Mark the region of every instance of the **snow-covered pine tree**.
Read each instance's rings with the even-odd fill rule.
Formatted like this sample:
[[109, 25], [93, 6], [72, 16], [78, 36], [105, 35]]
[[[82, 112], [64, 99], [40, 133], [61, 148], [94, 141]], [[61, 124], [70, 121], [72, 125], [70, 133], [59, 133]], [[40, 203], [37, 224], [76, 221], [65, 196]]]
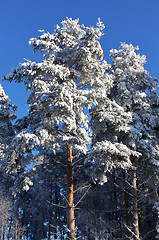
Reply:
[[8, 177], [5, 171], [5, 168], [7, 164], [5, 155], [8, 150], [9, 145], [15, 135], [14, 128], [13, 130], [12, 119], [13, 121], [16, 117], [15, 112], [17, 108], [17, 106], [13, 105], [10, 100], [8, 96], [5, 93], [1, 85], [0, 86], [0, 184], [3, 191], [1, 190], [5, 196], [7, 198], [8, 198], [8, 194], [7, 196], [8, 190], [8, 184], [11, 179], [8, 179]]
[[15, 111], [17, 108], [16, 106], [12, 104], [9, 98], [5, 93], [1, 85], [0, 86], [0, 165], [2, 168], [2, 164], [4, 160], [4, 156], [7, 150], [7, 148], [11, 140], [14, 136], [14, 132], [12, 124], [12, 122], [10, 122], [16, 118]]
[[[126, 142], [120, 140], [123, 135], [127, 134], [133, 122], [132, 114], [131, 111], [127, 111], [119, 102], [118, 99], [112, 98], [112, 89], [114, 89], [114, 85], [108, 94], [100, 86], [96, 86], [95, 92], [98, 92], [97, 97], [98, 104], [91, 109], [92, 113], [94, 110], [94, 113], [90, 122], [92, 130], [92, 144], [89, 156], [88, 161], [91, 165], [89, 173], [94, 182], [100, 182], [98, 183], [103, 184], [108, 180], [107, 177], [113, 168], [127, 170], [132, 167], [130, 156], [139, 157], [140, 153], [135, 149], [131, 148]], [[110, 72], [111, 65], [108, 65], [107, 71], [110, 73], [110, 77], [114, 80], [113, 72]], [[114, 180], [116, 177], [114, 175]]]
[[[107, 93], [102, 85], [96, 84], [94, 90], [96, 93], [96, 98], [97, 104], [91, 108], [90, 113], [92, 117], [90, 123], [92, 131], [92, 144], [89, 156], [87, 160], [92, 166], [90, 168], [90, 174], [94, 182], [100, 182], [100, 184], [104, 184], [107, 181], [106, 172], [110, 172], [114, 168], [129, 169], [132, 165], [130, 159], [130, 155], [138, 157], [140, 154], [136, 150], [131, 148], [126, 144], [120, 140], [121, 135], [127, 133], [133, 120], [132, 117], [131, 111], [125, 111], [124, 107], [119, 103], [118, 99], [112, 98], [112, 92], [113, 86]], [[114, 80], [114, 76], [112, 72], [109, 75], [110, 78]], [[111, 65], [107, 65], [107, 71], [109, 72]]]
[[132, 166], [130, 159], [131, 155], [137, 156], [140, 154], [137, 152], [132, 150], [123, 143], [118, 140], [120, 134], [127, 131], [132, 120], [131, 112], [125, 113], [123, 107], [118, 105], [115, 101], [113, 101], [107, 97], [106, 101], [102, 100], [101, 104], [94, 107], [95, 114], [92, 115], [91, 124], [93, 135], [92, 137], [93, 141], [92, 146], [88, 160], [92, 166], [90, 168], [90, 174], [94, 182], [100, 182], [100, 184], [104, 184], [107, 181], [106, 172], [110, 172], [113, 168], [117, 168], [128, 169]]
[[[158, 101], [158, 94], [154, 92], [157, 86], [158, 80], [149, 76], [148, 72], [144, 68], [143, 64], [147, 61], [145, 56], [141, 56], [135, 52], [139, 48], [134, 46], [123, 43], [122, 42], [119, 50], [114, 49], [110, 51], [110, 56], [112, 63], [110, 70], [111, 74], [113, 74], [114, 85], [111, 91], [110, 95], [111, 99], [116, 101], [120, 106], [122, 106], [125, 112], [130, 112], [132, 115], [132, 124], [127, 131], [129, 138], [125, 140], [126, 144], [134, 150], [138, 150], [142, 153], [148, 154], [147, 158], [151, 160], [153, 156], [151, 153], [151, 149], [146, 147], [155, 138], [154, 131], [158, 124], [158, 116], [153, 107]], [[144, 148], [145, 150], [140, 151]], [[147, 140], [149, 142], [147, 145]], [[145, 152], [146, 148], [148, 150]], [[151, 147], [153, 146], [151, 143]]]
[[15, 132], [13, 127], [12, 122], [16, 117], [15, 112], [17, 108], [17, 106], [13, 105], [10, 100], [9, 98], [4, 91], [2, 86], [0, 84], [0, 207], [0, 216], [1, 214], [0, 221], [0, 235], [2, 239], [6, 239], [9, 234], [11, 237], [11, 233], [12, 231], [12, 236], [13, 238], [17, 230], [21, 230], [20, 225], [16, 216], [15, 213], [14, 205], [9, 193], [9, 189], [13, 184], [13, 178], [6, 174], [5, 170], [7, 163], [6, 158], [6, 154], [8, 150], [10, 144], [15, 135]]
[[[145, 174], [148, 169], [154, 169], [152, 164], [158, 164], [159, 157], [158, 152], [158, 142], [156, 136], [156, 131], [158, 124], [158, 113], [153, 106], [156, 106], [158, 102], [158, 95], [155, 91], [158, 82], [156, 78], [150, 77], [148, 73], [144, 68], [144, 64], [146, 60], [145, 56], [141, 56], [135, 52], [139, 48], [122, 42], [119, 50], [114, 49], [110, 51], [110, 57], [112, 61], [112, 64], [109, 72], [113, 75], [114, 85], [111, 92], [110, 97], [111, 99], [116, 101], [120, 106], [122, 106], [125, 112], [130, 112], [132, 115], [132, 122], [129, 126], [128, 131], [118, 137], [118, 141], [126, 145], [131, 150], [140, 152], [142, 155], [138, 159], [131, 155], [130, 159], [132, 164], [135, 168], [132, 171], [132, 186], [133, 184], [132, 193], [133, 197], [132, 202], [133, 214], [132, 218], [133, 232], [135, 235], [135, 240], [139, 239], [139, 232], [137, 199], [136, 174], [137, 173], [136, 166], [141, 166], [137, 169], [146, 169]], [[156, 171], [149, 173], [149, 177], [154, 174], [154, 176]]]
[[[101, 86], [105, 95], [108, 89], [112, 86], [112, 82], [106, 71], [107, 64], [103, 59], [103, 51], [99, 42], [100, 37], [103, 35], [102, 31], [104, 27], [103, 23], [99, 19], [96, 27], [86, 27], [78, 24], [78, 20], [74, 20], [68, 18], [61, 22], [62, 28], [58, 24], [52, 34], [41, 31], [41, 36], [37, 38], [32, 38], [29, 42], [33, 47], [34, 52], [39, 51], [43, 54], [44, 60], [38, 63], [27, 60], [11, 71], [4, 79], [11, 81], [22, 82], [26, 85], [26, 90], [31, 92], [27, 102], [29, 106], [28, 116], [20, 120], [17, 126], [19, 132], [14, 139], [8, 155], [10, 162], [8, 169], [24, 166], [24, 162], [30, 158], [35, 159], [35, 152], [31, 155], [30, 153], [32, 149], [38, 151], [42, 162], [49, 156], [59, 153], [64, 154], [64, 159], [66, 159], [67, 171], [67, 219], [68, 235], [71, 239], [75, 239], [75, 227], [73, 197], [73, 170], [84, 158], [79, 159], [79, 155], [85, 155], [91, 140], [90, 138], [91, 134], [88, 127], [89, 120], [88, 111], [84, 109], [90, 109], [92, 104], [97, 105], [96, 97], [101, 93], [95, 91], [95, 86]], [[57, 162], [58, 165], [65, 165], [65, 163]], [[30, 181], [26, 184], [29, 188]]]

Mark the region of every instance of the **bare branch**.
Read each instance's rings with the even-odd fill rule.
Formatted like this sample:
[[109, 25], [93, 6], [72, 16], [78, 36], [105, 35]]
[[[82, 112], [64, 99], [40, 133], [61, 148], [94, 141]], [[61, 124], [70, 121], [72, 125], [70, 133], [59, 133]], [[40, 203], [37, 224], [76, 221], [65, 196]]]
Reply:
[[131, 196], [133, 196], [133, 195], [124, 189], [119, 185], [115, 183], [109, 179], [107, 180], [112, 183], [116, 186], [121, 189], [125, 192]]
[[86, 116], [89, 116], [94, 114], [98, 112], [103, 112], [102, 108], [101, 110], [99, 110], [93, 111], [87, 114]]
[[76, 155], [71, 158], [73, 159], [75, 158], [80, 155], [78, 154], [76, 154]]
[[74, 192], [74, 193], [80, 190], [81, 189], [82, 189], [86, 188], [90, 186], [90, 184], [82, 187], [77, 188]]
[[69, 233], [70, 232], [70, 228], [69, 230], [65, 225], [63, 225], [66, 229]]
[[79, 203], [80, 203], [87, 193], [91, 187], [92, 186], [89, 186], [85, 193], [83, 195], [74, 207], [75, 209], [76, 207]]
[[66, 168], [66, 165], [59, 162], [54, 159], [52, 160], [57, 164], [62, 166]]
[[73, 168], [81, 162], [87, 158], [85, 157], [75, 162], [72, 166], [72, 168]]
[[57, 204], [51, 203], [47, 200], [45, 201], [52, 205], [63, 208], [65, 208], [66, 210], [66, 206], [62, 206]]
[[83, 85], [77, 89], [79, 90], [86, 86], [86, 84]]
[[132, 231], [126, 224], [122, 222], [123, 224], [130, 233], [134, 236], [135, 236], [136, 239], [141, 240], [138, 236], [135, 235]]
[[137, 185], [140, 187], [151, 179], [155, 174], [152, 175], [143, 182], [140, 184]]
[[82, 237], [83, 236], [80, 236], [75, 239], [78, 239]]
[[51, 232], [51, 234], [58, 235], [58, 236], [62, 236], [70, 240], [72, 239], [68, 237], [59, 233], [57, 233]]
[[155, 230], [151, 230], [153, 231], [149, 231], [143, 238], [143, 240], [146, 239], [147, 236], [151, 233], [157, 231]]
[[70, 208], [70, 206], [68, 200], [64, 195], [60, 192], [66, 201]]

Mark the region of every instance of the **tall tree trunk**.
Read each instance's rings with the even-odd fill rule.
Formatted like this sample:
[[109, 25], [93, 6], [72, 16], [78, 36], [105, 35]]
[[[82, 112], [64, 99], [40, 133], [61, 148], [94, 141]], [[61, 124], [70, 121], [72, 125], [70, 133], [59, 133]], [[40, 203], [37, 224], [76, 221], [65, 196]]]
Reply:
[[128, 196], [126, 190], [125, 177], [125, 173], [126, 172], [122, 171], [123, 181], [124, 196], [125, 211], [126, 223], [128, 226], [129, 224], [129, 213], [128, 200]]
[[48, 236], [48, 240], [52, 239], [51, 238], [51, 231], [52, 227], [51, 226], [52, 222], [52, 218], [53, 212], [52, 208], [53, 198], [52, 200], [53, 196], [52, 197], [53, 193], [53, 188], [52, 181], [50, 181], [50, 196], [49, 211], [49, 223]]
[[[0, 240], [2, 236], [2, 218], [4, 217], [0, 216]], [[0, 204], [1, 206], [1, 201]], [[2, 212], [1, 211], [1, 213], [2, 213]]]
[[57, 208], [58, 202], [57, 187], [57, 183], [55, 183], [55, 188], [54, 193], [55, 203], [56, 205], [54, 210], [55, 212], [54, 220], [55, 222], [55, 231], [54, 229], [55, 235], [55, 239], [57, 239], [58, 230], [57, 232], [58, 228], [58, 212]]
[[5, 240], [6, 230], [6, 218], [5, 218], [3, 226], [3, 229], [2, 240]]
[[90, 228], [88, 228], [87, 233], [87, 239], [90, 240], [91, 240]]
[[20, 230], [20, 234], [19, 239], [22, 240], [23, 238], [23, 231], [24, 233], [23, 225], [22, 225]]
[[118, 205], [117, 201], [117, 197], [116, 182], [115, 176], [115, 172], [114, 170], [112, 175], [113, 177], [113, 190], [114, 204], [115, 209], [114, 213], [115, 217], [116, 225], [118, 225], [118, 214], [117, 209], [118, 211], [117, 205]]
[[11, 232], [12, 225], [13, 221], [12, 220], [12, 216], [10, 219], [8, 231], [8, 235], [7, 233], [8, 237], [7, 235], [7, 240], [9, 240]]
[[71, 144], [68, 144], [67, 147], [67, 225], [69, 230], [68, 235], [69, 238], [74, 240], [76, 239], [75, 232], [75, 223], [74, 214], [73, 197], [73, 177], [72, 160], [72, 148]]
[[[113, 192], [114, 208], [114, 213], [113, 220], [115, 220], [117, 228], [118, 229], [120, 227], [119, 224], [119, 219], [118, 210], [118, 206], [117, 193], [116, 184], [115, 169], [112, 174], [113, 180]], [[119, 238], [119, 234], [122, 232], [120, 230], [120, 233], [117, 229], [116, 231], [114, 231], [115, 237], [118, 238]]]
[[136, 176], [135, 161], [133, 156], [131, 156], [130, 159], [134, 168], [131, 170], [132, 184], [132, 197], [133, 195], [132, 200], [132, 217], [133, 231], [135, 235], [134, 239], [137, 240], [141, 239], [139, 237], [139, 231], [138, 214], [137, 197], [137, 189], [136, 180]]

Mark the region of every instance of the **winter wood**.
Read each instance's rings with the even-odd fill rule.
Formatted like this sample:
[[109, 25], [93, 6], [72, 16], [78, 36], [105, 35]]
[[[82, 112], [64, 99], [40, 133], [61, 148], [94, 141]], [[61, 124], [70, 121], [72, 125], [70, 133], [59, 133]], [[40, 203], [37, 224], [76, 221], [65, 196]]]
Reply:
[[[7, 146], [7, 150], [1, 156], [2, 167], [6, 180], [0, 182], [4, 189], [9, 189], [12, 204], [17, 216], [16, 220], [22, 230], [21, 236], [17, 235], [15, 239], [57, 239], [143, 239], [147, 236], [155, 237], [159, 231], [157, 223], [158, 207], [158, 125], [159, 121], [158, 114], [158, 95], [156, 91], [158, 80], [149, 76], [148, 72], [144, 69], [145, 57], [136, 53], [137, 48], [122, 42], [119, 50], [114, 49], [109, 52], [112, 63], [108, 64], [103, 58], [103, 50], [99, 41], [103, 33], [104, 25], [98, 18], [97, 27], [87, 27], [80, 25], [78, 19], [74, 20], [68, 18], [61, 22], [61, 26], [57, 25], [52, 34], [42, 30], [39, 37], [30, 39], [29, 43], [33, 48], [34, 52], [40, 51], [43, 57], [41, 63], [26, 60], [4, 77], [4, 80], [13, 81], [24, 84], [30, 93], [27, 102], [29, 107], [28, 115], [18, 120], [13, 125], [12, 120], [15, 115], [6, 113], [11, 108], [15, 109], [1, 89], [1, 109], [2, 129], [9, 124], [12, 131], [1, 132], [1, 146]], [[7, 234], [9, 227], [1, 227], [1, 236]], [[144, 225], [148, 224], [153, 218], [153, 224], [146, 229]]]

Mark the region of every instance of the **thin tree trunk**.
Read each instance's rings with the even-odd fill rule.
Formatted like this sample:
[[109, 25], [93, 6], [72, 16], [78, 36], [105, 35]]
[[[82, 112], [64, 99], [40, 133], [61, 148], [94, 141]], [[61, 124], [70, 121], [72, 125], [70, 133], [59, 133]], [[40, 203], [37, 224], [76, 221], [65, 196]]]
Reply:
[[67, 225], [69, 232], [68, 231], [68, 236], [69, 238], [74, 240], [76, 239], [75, 232], [75, 223], [74, 214], [73, 197], [73, 177], [72, 160], [72, 148], [71, 144], [68, 144], [67, 147]]
[[[57, 222], [59, 227], [59, 231], [61, 235], [61, 240], [64, 240], [64, 233], [65, 235], [64, 231], [62, 222], [63, 222], [66, 226], [65, 222], [65, 218], [64, 221], [64, 223], [63, 220], [63, 216], [59, 208], [57, 208], [58, 222]], [[58, 197], [58, 200], [57, 205], [60, 201], [60, 197], [58, 194], [59, 199]], [[57, 191], [59, 191], [58, 188]]]
[[[113, 179], [113, 192], [114, 206], [115, 209], [114, 214], [113, 221], [115, 216], [115, 220], [117, 228], [118, 228], [119, 219], [118, 212], [118, 205], [117, 196], [116, 181], [115, 174], [115, 170], [114, 170], [112, 175]], [[114, 233], [116, 238], [119, 238], [119, 234], [121, 233], [121, 230], [118, 234], [118, 230], [115, 232]]]
[[3, 225], [3, 229], [2, 240], [6, 239], [5, 238], [6, 230], [6, 219], [3, 221], [5, 221]]
[[[2, 232], [2, 216], [0, 216], [0, 238], [1, 240]], [[1, 206], [1, 201], [0, 204]], [[2, 213], [2, 212], [1, 211], [1, 213]]]
[[120, 219], [120, 223], [121, 235], [120, 233], [121, 236], [119, 237], [124, 238], [124, 234], [123, 223], [123, 215], [121, 213]]
[[133, 231], [135, 235], [134, 238], [135, 240], [139, 240], [140, 239], [139, 236], [139, 231], [138, 214], [137, 197], [137, 191], [136, 178], [135, 161], [133, 156], [132, 155], [130, 159], [134, 168], [134, 169], [131, 170], [132, 182], [132, 196], [133, 194], [132, 201], [132, 217]]
[[[54, 229], [55, 233], [55, 240], [57, 238], [58, 230], [57, 232], [58, 228], [58, 213], [57, 206], [55, 206], [55, 211], [54, 209], [55, 213], [55, 218], [54, 216], [55, 222], [55, 231]], [[54, 194], [55, 201], [55, 204], [58, 205], [58, 201], [57, 190], [57, 183], [55, 183], [55, 188], [54, 192], [55, 196]]]
[[52, 211], [53, 213], [52, 208], [53, 198], [52, 200], [53, 189], [52, 180], [50, 183], [50, 196], [49, 211], [49, 223], [48, 236], [48, 240], [52, 239], [51, 238], [51, 232], [52, 226], [51, 228], [52, 220], [52, 213], [53, 215]]
[[122, 172], [123, 178], [123, 182], [124, 196], [125, 209], [126, 223], [128, 226], [129, 224], [129, 217], [128, 202], [128, 198], [126, 190], [125, 177], [125, 172], [124, 171]]
[[118, 224], [117, 208], [117, 196], [116, 185], [115, 172], [113, 172], [112, 176], [113, 174], [113, 193], [114, 203], [115, 211], [114, 212], [116, 224]]
[[22, 240], [23, 238], [23, 232], [24, 232], [23, 228], [24, 228], [22, 224], [20, 232], [20, 235], [19, 239]]
[[117, 200], [117, 196], [116, 183], [115, 174], [115, 170], [112, 175], [113, 175], [113, 191], [114, 201], [115, 209], [114, 213], [115, 217], [116, 225], [118, 224], [118, 214], [117, 209], [118, 211], [117, 204], [118, 206]]
[[12, 217], [10, 220], [9, 228], [8, 229], [7, 240], [9, 240], [12, 226]]
[[90, 240], [91, 240], [90, 228], [88, 228], [87, 233], [87, 239]]

